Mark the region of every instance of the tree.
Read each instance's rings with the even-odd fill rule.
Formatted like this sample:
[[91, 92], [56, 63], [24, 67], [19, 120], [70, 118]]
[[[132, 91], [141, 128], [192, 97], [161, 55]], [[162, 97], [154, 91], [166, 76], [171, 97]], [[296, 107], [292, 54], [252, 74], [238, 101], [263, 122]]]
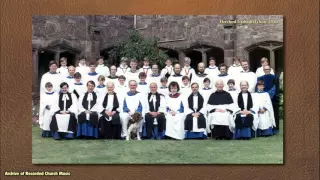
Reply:
[[164, 63], [166, 59], [167, 58], [168, 58], [167, 54], [158, 48], [158, 39], [157, 39], [153, 37], [144, 37], [136, 30], [129, 30], [128, 33], [127, 37], [122, 41], [118, 42], [114, 49], [112, 49], [109, 53], [109, 59], [111, 60], [115, 60], [120, 61], [121, 57], [125, 57], [137, 59], [138, 61], [142, 61], [145, 57], [149, 57], [150, 63], [157, 63], [160, 67], [164, 67]]

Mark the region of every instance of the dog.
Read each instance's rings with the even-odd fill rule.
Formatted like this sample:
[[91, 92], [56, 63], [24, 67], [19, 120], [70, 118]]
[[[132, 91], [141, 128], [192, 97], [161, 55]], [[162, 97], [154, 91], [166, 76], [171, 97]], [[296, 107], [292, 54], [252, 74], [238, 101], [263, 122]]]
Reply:
[[140, 113], [134, 113], [131, 117], [131, 118], [128, 123], [127, 130], [128, 128], [128, 133], [126, 137], [126, 140], [129, 141], [130, 139], [134, 139], [136, 135], [137, 139], [137, 140], [141, 140], [140, 133], [139, 134], [141, 123], [142, 117]]

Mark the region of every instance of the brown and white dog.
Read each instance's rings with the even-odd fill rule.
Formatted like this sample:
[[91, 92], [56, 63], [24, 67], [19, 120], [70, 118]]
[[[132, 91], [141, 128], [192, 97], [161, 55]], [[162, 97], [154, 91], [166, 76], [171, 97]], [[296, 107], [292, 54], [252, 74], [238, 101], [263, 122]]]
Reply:
[[136, 135], [137, 139], [137, 140], [141, 140], [140, 133], [139, 134], [141, 123], [142, 118], [141, 114], [136, 112], [137, 113], [134, 113], [128, 123], [128, 127], [127, 125], [128, 131], [127, 131], [128, 133], [126, 137], [126, 140], [129, 141], [129, 140], [134, 138]]

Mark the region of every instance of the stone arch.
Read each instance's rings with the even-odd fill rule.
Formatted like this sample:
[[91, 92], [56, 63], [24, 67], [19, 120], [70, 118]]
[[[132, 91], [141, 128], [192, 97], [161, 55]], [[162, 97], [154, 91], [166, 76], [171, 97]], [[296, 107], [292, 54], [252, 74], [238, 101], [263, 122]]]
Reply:
[[179, 55], [178, 51], [170, 48], [160, 47], [158, 48], [163, 51], [164, 51], [164, 54], [165, 52], [168, 56], [170, 58], [174, 59], [179, 60]]
[[218, 65], [222, 63], [224, 63], [224, 50], [218, 46], [207, 44], [198, 44], [192, 43], [189, 48], [184, 50], [186, 56], [190, 57], [192, 61], [191, 66], [196, 69], [197, 69], [197, 64], [201, 62], [205, 63], [206, 66], [210, 65], [209, 64], [209, 59], [210, 57], [214, 57], [216, 60], [216, 64]]
[[[261, 66], [260, 61], [262, 57], [264, 57], [268, 58], [270, 66], [276, 71], [282, 71], [283, 69], [283, 42], [277, 41], [267, 40], [269, 41], [264, 41], [252, 44], [253, 45], [248, 46], [244, 49], [246, 53], [246, 58], [247, 56], [250, 63], [250, 69], [255, 72], [257, 68]], [[277, 58], [275, 57], [277, 54]]]
[[119, 61], [121, 57], [117, 57], [117, 59], [111, 59], [109, 55], [109, 52], [116, 47], [113, 45], [111, 46], [106, 47], [100, 51], [100, 56], [102, 56], [104, 58], [105, 62], [105, 64], [110, 65], [118, 65], [120, 64]]

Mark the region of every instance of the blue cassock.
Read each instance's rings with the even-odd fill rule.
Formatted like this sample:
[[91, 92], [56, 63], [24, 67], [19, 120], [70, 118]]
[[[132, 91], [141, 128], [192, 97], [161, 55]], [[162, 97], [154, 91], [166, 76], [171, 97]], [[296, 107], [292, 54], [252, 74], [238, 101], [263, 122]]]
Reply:
[[269, 75], [265, 75], [258, 77], [257, 81], [258, 80], [259, 81], [260, 80], [264, 81], [264, 91], [269, 93], [268, 94], [272, 100], [274, 96], [275, 96], [277, 91], [276, 92], [277, 88], [276, 85], [278, 79], [277, 76], [276, 76], [272, 74], [267, 74]]

